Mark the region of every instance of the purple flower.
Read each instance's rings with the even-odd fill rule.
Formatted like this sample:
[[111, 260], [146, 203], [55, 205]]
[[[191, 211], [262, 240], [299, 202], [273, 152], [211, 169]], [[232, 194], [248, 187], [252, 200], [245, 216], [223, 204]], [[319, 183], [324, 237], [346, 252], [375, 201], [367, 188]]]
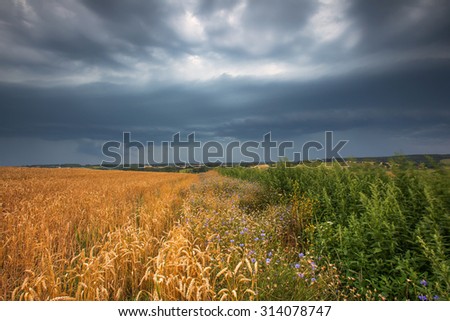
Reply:
[[256, 252], [254, 250], [250, 250], [248, 254], [249, 256], [250, 254], [250, 256], [254, 254]]
[[426, 287], [428, 284], [426, 280], [424, 280], [420, 281], [420, 283], [421, 285]]
[[268, 264], [272, 261], [271, 260], [270, 258], [266, 258], [266, 264]]
[[268, 257], [272, 257], [272, 255], [273, 255], [271, 251], [269, 252], [268, 253]]
[[316, 278], [311, 278], [311, 282], [315, 282], [316, 280]]
[[244, 247], [244, 244], [242, 243], [241, 242], [239, 246], [241, 247]]
[[419, 295], [418, 298], [420, 301], [427, 301], [427, 296], [425, 295]]
[[304, 278], [304, 274], [302, 273], [297, 273], [297, 276], [300, 278]]
[[298, 269], [300, 268], [300, 264], [298, 262], [296, 265], [295, 263], [295, 268]]
[[256, 236], [254, 240], [256, 241], [259, 241], [259, 238], [257, 237]]
[[233, 238], [232, 240], [230, 240], [231, 243], [235, 243], [234, 242]]
[[434, 295], [433, 298], [435, 300], [439, 300], [439, 296], [438, 295]]
[[256, 262], [256, 259], [255, 258], [251, 258], [251, 262], [254, 263]]
[[304, 253], [299, 253], [299, 258], [303, 258], [304, 257]]

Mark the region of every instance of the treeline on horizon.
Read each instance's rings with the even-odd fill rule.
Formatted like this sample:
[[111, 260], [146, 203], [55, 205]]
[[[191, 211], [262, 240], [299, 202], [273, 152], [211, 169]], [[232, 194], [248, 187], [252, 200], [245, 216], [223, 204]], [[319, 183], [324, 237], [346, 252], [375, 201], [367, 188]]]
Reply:
[[[213, 168], [222, 167], [234, 167], [238, 166], [245, 167], [253, 167], [259, 165], [267, 165], [274, 166], [277, 162], [258, 163], [241, 161], [243, 162], [225, 163], [221, 164], [217, 163], [195, 164], [190, 165], [182, 164], [159, 165], [157, 164], [148, 165], [144, 164], [130, 164], [126, 165], [120, 164], [111, 164], [107, 165], [93, 164], [88, 164], [84, 165], [75, 163], [53, 164], [46, 164], [26, 165], [23, 167], [54, 168], [87, 168], [109, 170], [107, 169], [159, 172], [180, 172], [201, 173]], [[359, 163], [364, 162], [387, 166], [392, 163], [410, 162], [412, 164], [424, 166], [430, 168], [436, 167], [440, 164], [446, 164], [450, 163], [450, 154], [419, 154], [415, 155], [400, 155], [377, 157], [349, 157], [345, 159], [348, 165], [352, 163]], [[287, 160], [280, 160], [288, 166], [295, 166], [301, 164], [318, 165], [322, 163], [327, 163], [338, 162], [333, 160], [319, 160], [304, 162], [295, 162]]]

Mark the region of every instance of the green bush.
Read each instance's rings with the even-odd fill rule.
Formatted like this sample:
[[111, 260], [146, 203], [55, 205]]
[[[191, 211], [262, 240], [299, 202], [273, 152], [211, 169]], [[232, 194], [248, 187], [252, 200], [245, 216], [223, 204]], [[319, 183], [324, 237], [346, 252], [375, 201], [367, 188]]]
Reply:
[[361, 297], [367, 297], [368, 292], [372, 293], [376, 290], [380, 299], [397, 300], [438, 299], [450, 299], [450, 189], [449, 170], [435, 165], [432, 169], [402, 161], [391, 165], [391, 169], [367, 164], [357, 164], [347, 167], [325, 165], [313, 167], [304, 166], [286, 167], [282, 163], [268, 169], [246, 168], [222, 168], [218, 171], [224, 175], [259, 182], [265, 187], [265, 201], [288, 206], [296, 206], [295, 200], [301, 197], [313, 200], [316, 204], [306, 232], [305, 225], [297, 231], [300, 242], [298, 246], [324, 256], [336, 264], [358, 290]]

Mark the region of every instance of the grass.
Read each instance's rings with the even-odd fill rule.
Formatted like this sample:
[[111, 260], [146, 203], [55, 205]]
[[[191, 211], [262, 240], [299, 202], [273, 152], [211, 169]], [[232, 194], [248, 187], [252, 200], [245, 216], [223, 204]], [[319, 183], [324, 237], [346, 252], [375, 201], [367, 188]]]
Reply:
[[[450, 296], [450, 188], [449, 171], [444, 166], [431, 169], [403, 162], [393, 164], [390, 170], [377, 165], [357, 164], [351, 166], [287, 167], [282, 164], [268, 170], [236, 168], [222, 169], [222, 174], [260, 183], [265, 189], [266, 198], [270, 204], [276, 204], [291, 209], [294, 221], [290, 226], [298, 240], [295, 246], [315, 253], [334, 263], [340, 272], [346, 276], [343, 289], [339, 290], [345, 296], [350, 294], [363, 299], [372, 298], [386, 300], [448, 300]], [[305, 212], [305, 201], [311, 203], [312, 209]]]

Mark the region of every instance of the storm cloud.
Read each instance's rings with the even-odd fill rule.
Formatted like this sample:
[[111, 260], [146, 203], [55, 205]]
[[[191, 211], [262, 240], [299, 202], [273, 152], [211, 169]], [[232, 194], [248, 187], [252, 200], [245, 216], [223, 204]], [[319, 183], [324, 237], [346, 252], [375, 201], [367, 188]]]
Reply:
[[341, 138], [350, 140], [343, 154], [359, 156], [405, 153], [448, 153], [450, 139], [450, 32], [450, 4], [446, 1], [209, 1], [205, 0], [181, 1], [35, 1], [18, 0], [0, 2], [0, 165], [73, 162], [86, 163], [100, 161], [102, 142], [120, 139], [122, 132], [128, 131], [138, 140], [168, 140], [177, 132], [184, 134], [195, 132], [199, 139], [259, 139], [270, 130], [277, 139], [302, 141], [320, 136], [327, 130], [334, 130]]

